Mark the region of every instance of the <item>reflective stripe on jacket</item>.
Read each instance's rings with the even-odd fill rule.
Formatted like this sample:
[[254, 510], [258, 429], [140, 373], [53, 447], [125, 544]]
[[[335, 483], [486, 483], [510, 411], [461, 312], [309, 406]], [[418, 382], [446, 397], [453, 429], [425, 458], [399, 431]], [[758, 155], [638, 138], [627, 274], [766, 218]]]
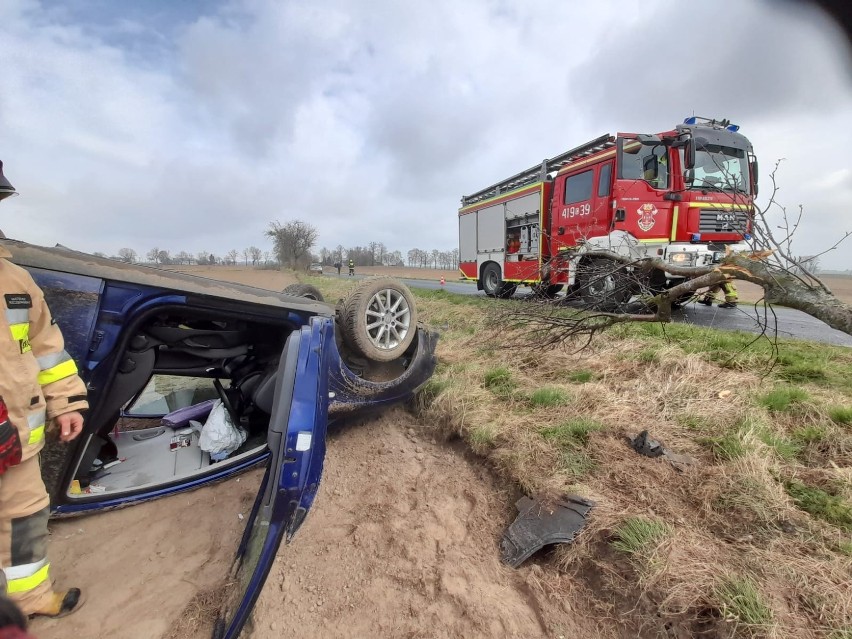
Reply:
[[0, 395], [6, 404], [10, 419], [19, 432], [23, 449], [23, 460], [39, 453], [44, 444], [46, 422], [62, 414], [87, 408], [85, 385], [79, 376], [75, 362], [64, 348], [64, 339], [45, 302], [43, 293], [26, 270], [8, 261], [9, 253], [4, 247], [0, 247], [0, 370]]

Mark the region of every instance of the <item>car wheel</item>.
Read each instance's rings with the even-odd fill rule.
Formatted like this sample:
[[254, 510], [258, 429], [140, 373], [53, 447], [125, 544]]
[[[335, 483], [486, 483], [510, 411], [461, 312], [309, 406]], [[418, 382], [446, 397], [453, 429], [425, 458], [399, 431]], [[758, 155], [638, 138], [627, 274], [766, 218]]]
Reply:
[[282, 291], [283, 294], [295, 296], [299, 297], [303, 297], [317, 301], [325, 301], [322, 294], [315, 286], [308, 284], [291, 284]]
[[364, 280], [358, 284], [340, 304], [338, 318], [344, 341], [353, 350], [372, 361], [387, 362], [400, 357], [412, 343], [416, 333], [417, 314], [413, 296], [407, 286], [393, 278], [377, 277]]

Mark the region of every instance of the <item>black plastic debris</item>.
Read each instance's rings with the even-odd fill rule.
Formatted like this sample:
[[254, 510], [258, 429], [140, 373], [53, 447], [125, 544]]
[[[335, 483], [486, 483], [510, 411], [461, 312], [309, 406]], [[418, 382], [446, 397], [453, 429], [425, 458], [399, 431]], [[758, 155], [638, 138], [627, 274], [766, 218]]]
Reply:
[[632, 448], [637, 452], [648, 457], [658, 457], [663, 455], [665, 451], [661, 444], [656, 440], [649, 438], [649, 432], [646, 429], [630, 441]]
[[519, 512], [515, 520], [507, 529], [501, 542], [502, 562], [516, 568], [537, 551], [547, 545], [558, 543], [571, 543], [585, 524], [587, 516], [594, 503], [579, 496], [568, 495], [561, 499], [543, 503], [525, 496], [520, 498], [516, 503]]
[[631, 447], [638, 453], [648, 457], [654, 458], [664, 456], [677, 470], [684, 471], [688, 466], [692, 466], [696, 461], [689, 456], [676, 453], [666, 448], [658, 441], [650, 438], [648, 430], [643, 430], [640, 434], [633, 438], [627, 438]]

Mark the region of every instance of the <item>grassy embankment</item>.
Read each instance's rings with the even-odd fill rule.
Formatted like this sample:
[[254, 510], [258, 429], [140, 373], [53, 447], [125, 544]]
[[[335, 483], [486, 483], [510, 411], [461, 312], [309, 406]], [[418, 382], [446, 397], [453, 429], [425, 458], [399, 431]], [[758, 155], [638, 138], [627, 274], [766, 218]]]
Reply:
[[[602, 636], [694, 636], [739, 636], [852, 638], [852, 349], [782, 339], [774, 366], [772, 348], [765, 339], [745, 348], [755, 336], [680, 325], [624, 325], [611, 330], [583, 350], [540, 351], [512, 346], [512, 335], [495, 331], [487, 312], [497, 304], [520, 304], [418, 289], [415, 293], [421, 318], [441, 332], [438, 371], [417, 399], [422, 422], [444, 437], [460, 437], [506, 479], [530, 494], [578, 493], [597, 502], [589, 523], [575, 543], [547, 556], [536, 583], [578, 613], [599, 616]], [[639, 456], [624, 439], [644, 429], [674, 452], [691, 456], [696, 462], [683, 471], [663, 459]], [[307, 277], [333, 300], [343, 295], [348, 282]]]

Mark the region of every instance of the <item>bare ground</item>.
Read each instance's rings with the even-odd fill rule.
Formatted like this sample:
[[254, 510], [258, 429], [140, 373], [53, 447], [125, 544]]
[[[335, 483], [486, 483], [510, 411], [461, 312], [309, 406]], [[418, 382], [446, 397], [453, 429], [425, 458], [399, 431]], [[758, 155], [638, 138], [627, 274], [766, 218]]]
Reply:
[[51, 569], [57, 588], [80, 587], [86, 598], [83, 607], [71, 616], [58, 620], [36, 619], [31, 625], [32, 632], [41, 639], [64, 639], [71, 637], [90, 639], [149, 639], [168, 636], [180, 619], [188, 616], [187, 603], [198, 594], [214, 589], [221, 583], [231, 564], [244, 524], [239, 515], [248, 516], [262, 476], [262, 471], [254, 470], [228, 482], [148, 503], [96, 515], [52, 522], [49, 550]]
[[[433, 441], [426, 428], [400, 407], [378, 417], [337, 428], [330, 434], [323, 481], [315, 505], [292, 544], [282, 547], [259, 601], [248, 636], [258, 639], [286, 636], [311, 637], [548, 637], [599, 636], [589, 618], [571, 614], [569, 605], [546, 595], [538, 566], [512, 570], [499, 562], [499, 540], [505, 527], [514, 517], [515, 491], [499, 481], [459, 445]], [[78, 613], [61, 620], [37, 620], [31, 628], [40, 639], [69, 637], [137, 639], [210, 636], [212, 610], [199, 610], [198, 599], [216, 590], [228, 570], [243, 524], [237, 515], [247, 512], [259, 481], [259, 470], [210, 488], [110, 513], [52, 523], [51, 552], [59, 584], [83, 587], [88, 601]]]
[[469, 458], [460, 446], [434, 442], [426, 429], [400, 408], [379, 418], [352, 425], [331, 434], [323, 482], [314, 509], [290, 546], [282, 548], [256, 609], [253, 638], [264, 639], [283, 636], [356, 638], [361, 637], [555, 637], [596, 636], [593, 625], [586, 619], [568, 614], [558, 600], [549, 599], [537, 584], [536, 568], [509, 569], [499, 562], [499, 540], [506, 525], [514, 518], [514, 492], [498, 481], [480, 463]]

